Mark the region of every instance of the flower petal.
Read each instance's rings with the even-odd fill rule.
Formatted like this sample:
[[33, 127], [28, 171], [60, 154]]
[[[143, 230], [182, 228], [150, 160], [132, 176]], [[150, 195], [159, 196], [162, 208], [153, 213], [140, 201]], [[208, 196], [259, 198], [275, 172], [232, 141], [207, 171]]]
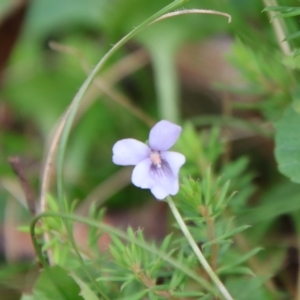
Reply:
[[185, 161], [185, 158], [181, 153], [169, 152], [161, 152], [162, 163], [161, 168], [154, 165], [149, 157], [148, 157], [137, 164], [133, 171], [132, 176], [132, 183], [138, 187], [146, 189], [149, 188], [154, 196], [158, 199], [161, 200], [165, 198], [169, 195], [174, 195], [179, 191], [178, 174], [179, 170]]
[[152, 194], [154, 195], [156, 199], [161, 200], [165, 199], [170, 193], [163, 187], [159, 185], [154, 185], [151, 189]]
[[179, 188], [178, 177], [173, 174], [172, 169], [166, 160], [162, 160], [162, 166], [163, 167], [159, 168], [152, 166], [151, 173], [152, 177], [155, 181], [155, 183], [151, 189], [151, 191], [156, 198], [159, 199], [163, 199], [167, 196], [171, 194], [171, 195], [175, 195], [178, 192]]
[[152, 163], [150, 159], [151, 158], [146, 158], [137, 164], [134, 169], [132, 175], [131, 179], [133, 184], [136, 186], [144, 189], [148, 188], [152, 188], [155, 182], [151, 175], [151, 171], [150, 173]]
[[179, 170], [181, 166], [185, 163], [185, 159], [186, 160], [184, 155], [180, 153], [169, 151], [164, 151], [166, 152], [161, 152], [161, 158], [167, 162], [172, 172], [175, 177], [178, 177]]
[[155, 183], [151, 189], [151, 191], [157, 199], [163, 199], [169, 195], [174, 195], [178, 193], [179, 188], [178, 175], [180, 167], [185, 163], [185, 156], [181, 154], [176, 152], [165, 151], [160, 154], [163, 162], [161, 171], [157, 169], [152, 171], [152, 175], [155, 180]]
[[172, 147], [178, 138], [181, 132], [182, 128], [179, 126], [168, 121], [164, 120], [163, 120], [159, 122], [151, 129], [149, 137], [149, 144], [151, 148], [152, 149], [160, 151], [165, 151]]
[[120, 165], [126, 166], [127, 165], [135, 165], [137, 164], [144, 159], [149, 155], [150, 151], [149, 147], [145, 144], [137, 140], [133, 139], [124, 139], [115, 143], [113, 147], [113, 159], [112, 159], [115, 164]]
[[155, 182], [155, 183], [151, 189], [152, 194], [159, 200], [161, 200], [165, 198], [169, 195], [174, 195], [178, 193], [179, 187], [178, 178], [173, 177], [171, 180], [166, 180], [163, 182]]

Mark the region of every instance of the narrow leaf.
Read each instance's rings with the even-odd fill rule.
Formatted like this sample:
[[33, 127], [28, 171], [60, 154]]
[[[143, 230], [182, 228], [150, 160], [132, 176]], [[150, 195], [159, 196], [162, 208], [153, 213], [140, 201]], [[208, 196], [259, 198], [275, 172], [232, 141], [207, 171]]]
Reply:
[[211, 241], [203, 244], [202, 247], [203, 248], [204, 248], [210, 245], [217, 243], [221, 241], [229, 238], [238, 233], [243, 231], [247, 229], [252, 226], [247, 225], [243, 225], [243, 226], [238, 227], [226, 233]]
[[148, 290], [145, 290], [141, 291], [137, 293], [131, 295], [123, 298], [118, 299], [120, 300], [137, 300], [142, 299], [143, 296], [148, 293]]
[[300, 37], [300, 31], [297, 32], [292, 34], [291, 34], [285, 37], [283, 41], [287, 41]]
[[89, 286], [78, 277], [74, 274], [71, 274], [72, 278], [76, 281], [80, 288], [81, 289], [80, 294], [85, 300], [99, 300], [95, 293], [91, 290]]
[[268, 6], [263, 9], [263, 13], [264, 11], [268, 11], [283, 12], [281, 13], [287, 12], [291, 12], [295, 9], [299, 9], [297, 7], [293, 7], [277, 6]]
[[204, 293], [197, 291], [189, 291], [185, 292], [173, 292], [172, 295], [176, 297], [200, 297], [204, 295]]

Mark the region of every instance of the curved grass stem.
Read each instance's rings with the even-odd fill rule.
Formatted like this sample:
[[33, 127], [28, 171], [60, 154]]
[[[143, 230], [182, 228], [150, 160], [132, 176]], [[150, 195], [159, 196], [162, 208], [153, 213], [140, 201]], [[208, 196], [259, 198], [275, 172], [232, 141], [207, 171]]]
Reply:
[[63, 162], [65, 154], [66, 147], [72, 124], [79, 106], [85, 94], [95, 78], [108, 60], [128, 41], [134, 36], [149, 25], [151, 23], [166, 13], [175, 8], [179, 6], [184, 4], [188, 0], [175, 0], [175, 1], [158, 12], [149, 18], [130, 32], [130, 33], [125, 36], [108, 51], [95, 67], [82, 85], [72, 102], [69, 109], [68, 108], [69, 113], [67, 115], [66, 122], [62, 132], [58, 150], [57, 173], [57, 181], [58, 197], [61, 202], [63, 202]]

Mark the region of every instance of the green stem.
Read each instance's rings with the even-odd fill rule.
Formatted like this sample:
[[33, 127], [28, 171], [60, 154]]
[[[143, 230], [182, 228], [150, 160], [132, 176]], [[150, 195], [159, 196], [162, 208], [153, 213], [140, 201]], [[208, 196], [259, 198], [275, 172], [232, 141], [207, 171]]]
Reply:
[[172, 212], [183, 233], [187, 239], [192, 249], [199, 260], [199, 261], [205, 270], [217, 287], [220, 292], [226, 300], [233, 300], [233, 299], [229, 293], [226, 288], [214, 272], [203, 255], [188, 229], [174, 203], [171, 197], [167, 196], [167, 201]]
[[[276, 36], [277, 42], [283, 53], [283, 54], [288, 56], [292, 54], [292, 51], [290, 45], [288, 41], [284, 41], [286, 34], [285, 32], [286, 28], [284, 20], [279, 18], [275, 18], [273, 17], [277, 14], [276, 13], [272, 11], [267, 11], [268, 14], [272, 23], [274, 31]], [[263, 0], [264, 3], [266, 7], [271, 6], [278, 6], [278, 4], [276, 0]]]
[[34, 248], [38, 256], [38, 258], [45, 268], [48, 267], [46, 262], [41, 252], [41, 250], [37, 242], [35, 234], [35, 227], [37, 222], [41, 219], [47, 217], [58, 218], [66, 219], [83, 223], [88, 225], [94, 227], [98, 228], [104, 231], [117, 236], [122, 239], [126, 240], [133, 243], [151, 253], [152, 253], [161, 259], [167, 262], [175, 268], [181, 271], [201, 285], [204, 289], [214, 294], [216, 294], [214, 290], [211, 286], [209, 282], [202, 278], [185, 266], [175, 260], [168, 255], [154, 247], [140, 241], [140, 240], [130, 237], [125, 233], [111, 226], [99, 223], [99, 221], [95, 221], [85, 218], [73, 215], [69, 215], [64, 213], [46, 212], [48, 213], [43, 213], [37, 216], [31, 221], [30, 228], [30, 233]]
[[175, 123], [179, 123], [180, 117], [179, 101], [179, 97], [177, 71], [175, 67], [175, 56], [174, 51], [170, 51], [168, 47], [160, 47], [153, 51], [152, 52], [152, 57], [154, 69], [154, 75], [156, 85], [159, 116], [159, 118], [164, 119], [171, 121]]

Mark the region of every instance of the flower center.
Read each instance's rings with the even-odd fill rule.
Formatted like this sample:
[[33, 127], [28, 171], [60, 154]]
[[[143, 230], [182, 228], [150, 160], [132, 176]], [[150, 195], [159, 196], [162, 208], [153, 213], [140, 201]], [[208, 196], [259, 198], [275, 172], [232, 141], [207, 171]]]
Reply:
[[150, 158], [152, 163], [155, 167], [160, 168], [162, 167], [162, 161], [159, 151], [151, 150], [150, 154]]

